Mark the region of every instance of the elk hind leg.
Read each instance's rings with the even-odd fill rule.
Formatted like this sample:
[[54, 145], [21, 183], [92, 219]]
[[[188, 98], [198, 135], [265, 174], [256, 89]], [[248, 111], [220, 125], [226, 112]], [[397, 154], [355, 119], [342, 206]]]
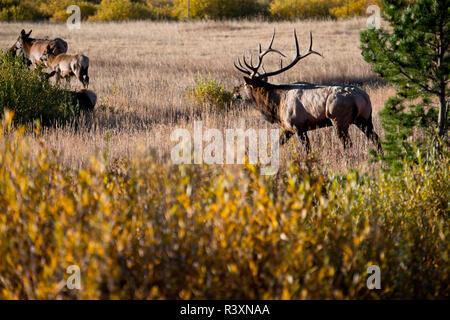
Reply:
[[381, 154], [383, 154], [383, 150], [381, 145], [380, 140], [377, 134], [374, 130], [372, 119], [371, 117], [368, 119], [357, 119], [355, 120], [355, 124], [366, 136], [370, 141], [372, 141], [377, 148], [377, 151]]
[[87, 89], [89, 85], [89, 84], [88, 67], [84, 68], [81, 71], [84, 77], [83, 86], [84, 84], [85, 89]]
[[89, 79], [88, 72], [88, 68], [80, 66], [76, 70], [76, 75], [79, 80], [82, 84], [85, 89], [87, 89], [89, 85]]

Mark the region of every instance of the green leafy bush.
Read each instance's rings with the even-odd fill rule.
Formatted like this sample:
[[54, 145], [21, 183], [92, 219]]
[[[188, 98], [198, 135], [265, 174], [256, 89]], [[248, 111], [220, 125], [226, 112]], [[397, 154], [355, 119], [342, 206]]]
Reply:
[[226, 110], [230, 106], [233, 101], [232, 97], [232, 93], [225, 90], [223, 84], [214, 79], [209, 76], [203, 78], [199, 73], [196, 83], [194, 87], [187, 90], [186, 95], [197, 103], [202, 106], [214, 107], [222, 110]]
[[14, 111], [14, 121], [21, 123], [39, 119], [46, 124], [58, 119], [65, 119], [75, 114], [76, 110], [72, 103], [72, 99], [68, 93], [48, 81], [46, 74], [38, 69], [33, 69], [24, 64], [21, 58], [13, 57], [9, 54], [0, 52], [0, 112], [2, 113], [6, 110]]

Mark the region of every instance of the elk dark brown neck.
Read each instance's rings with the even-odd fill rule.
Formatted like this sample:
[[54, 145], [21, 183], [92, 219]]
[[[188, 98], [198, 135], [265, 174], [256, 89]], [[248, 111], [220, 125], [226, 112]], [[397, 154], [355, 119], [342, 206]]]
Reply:
[[281, 96], [275, 86], [270, 85], [271, 86], [267, 88], [263, 87], [260, 87], [252, 89], [253, 98], [254, 98], [256, 107], [264, 116], [269, 122], [274, 123], [280, 123], [280, 108]]
[[32, 46], [34, 39], [28, 38], [29, 39], [24, 39], [23, 42], [23, 50], [27, 53], [31, 52], [30, 51], [31, 46]]

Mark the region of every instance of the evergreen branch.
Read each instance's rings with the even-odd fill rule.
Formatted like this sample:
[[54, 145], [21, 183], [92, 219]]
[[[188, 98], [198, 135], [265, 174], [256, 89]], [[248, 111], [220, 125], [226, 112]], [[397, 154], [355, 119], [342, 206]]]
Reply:
[[440, 93], [439, 91], [434, 90], [428, 86], [421, 83], [413, 78], [404, 71], [399, 63], [395, 61], [391, 58], [391, 55], [393, 55], [393, 52], [383, 46], [380, 46], [381, 50], [384, 52], [386, 57], [391, 64], [397, 67], [398, 71], [403, 75], [409, 80], [420, 87], [427, 92], [437, 95], [441, 94]]

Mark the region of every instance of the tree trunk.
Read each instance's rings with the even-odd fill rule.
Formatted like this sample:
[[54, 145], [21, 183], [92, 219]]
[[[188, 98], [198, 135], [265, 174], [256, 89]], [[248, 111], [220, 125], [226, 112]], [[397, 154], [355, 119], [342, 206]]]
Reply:
[[444, 93], [440, 95], [440, 106], [438, 120], [438, 135], [441, 139], [445, 137], [446, 132], [447, 128], [447, 119], [448, 107], [445, 95], [445, 91], [444, 89]]

